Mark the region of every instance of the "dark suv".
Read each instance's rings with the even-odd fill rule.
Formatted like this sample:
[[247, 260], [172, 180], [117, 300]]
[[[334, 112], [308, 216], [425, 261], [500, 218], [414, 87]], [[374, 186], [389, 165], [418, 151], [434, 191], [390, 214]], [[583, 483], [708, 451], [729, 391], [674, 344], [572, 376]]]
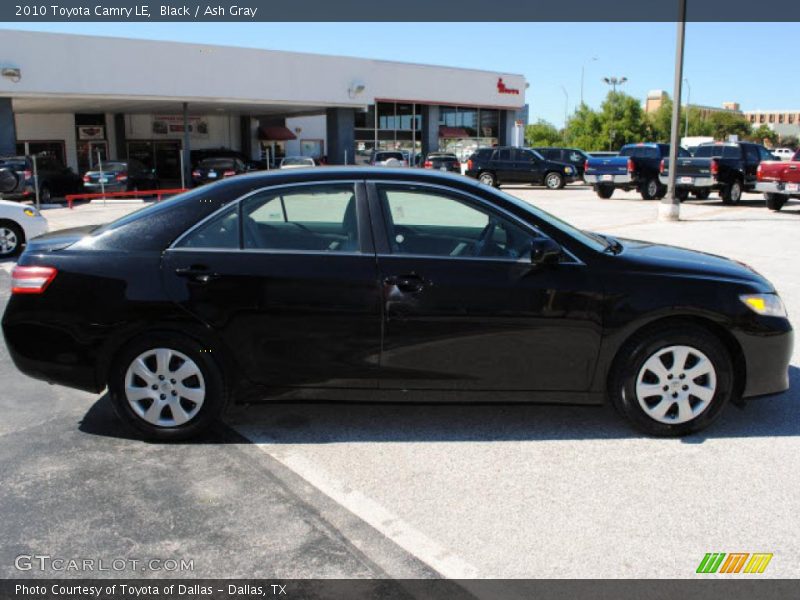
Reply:
[[[81, 177], [51, 156], [36, 156], [36, 168], [39, 184], [39, 193], [41, 202], [47, 202], [53, 197], [59, 197], [72, 193], [79, 193], [82, 189], [83, 183]], [[0, 198], [8, 200], [23, 200], [35, 198], [35, 191], [33, 161], [30, 156], [9, 156], [0, 158]]]
[[585, 163], [589, 158], [588, 154], [582, 150], [573, 148], [547, 147], [534, 147], [533, 149], [547, 159], [572, 165], [576, 170], [577, 178], [583, 179]]
[[576, 180], [577, 172], [574, 167], [564, 162], [548, 160], [536, 151], [527, 148], [507, 147], [479, 148], [469, 159], [467, 163], [466, 175], [477, 179], [486, 185], [497, 186], [502, 184], [523, 183], [545, 186], [550, 189], [561, 189], [568, 183]]

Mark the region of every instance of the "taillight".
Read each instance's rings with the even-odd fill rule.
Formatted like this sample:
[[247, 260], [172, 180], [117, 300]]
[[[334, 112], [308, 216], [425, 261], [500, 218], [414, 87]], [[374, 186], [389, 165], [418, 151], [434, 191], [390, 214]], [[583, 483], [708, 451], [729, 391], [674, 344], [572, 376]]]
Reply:
[[629, 157], [627, 161], [627, 172], [629, 173], [633, 173], [634, 171], [634, 161]]
[[460, 171], [461, 165], [459, 161], [454, 161], [453, 164], [453, 168], [459, 169]]
[[762, 165], [760, 162], [759, 165], [757, 167], [757, 180], [759, 180], [759, 181], [763, 180]]
[[665, 162], [663, 158], [660, 162], [659, 171], [660, 174], [663, 174], [665, 171]]
[[467, 164], [467, 170], [473, 170], [473, 163], [472, 159], [468, 159]]
[[432, 161], [428, 161], [427, 159], [424, 163], [424, 168], [432, 168], [433, 166], [433, 165]]
[[116, 174], [115, 180], [119, 182], [121, 182], [126, 181], [128, 177], [126, 173], [121, 173], [117, 175]]
[[57, 275], [57, 269], [53, 267], [35, 266], [20, 266], [18, 265], [13, 268], [11, 276], [11, 288], [12, 294], [42, 294]]
[[86, 183], [89, 183], [90, 181], [90, 177], [88, 175], [84, 175], [83, 177], [83, 181]]
[[585, 160], [584, 165], [584, 171], [587, 172], [588, 172], [589, 168], [589, 161], [587, 160]]
[[192, 177], [196, 178], [200, 178], [201, 176], [201, 172], [198, 170], [193, 170], [192, 173]]
[[712, 159], [710, 165], [710, 174], [713, 175], [718, 175], [719, 171], [719, 164], [716, 159]]
[[223, 172], [223, 177], [226, 177], [233, 176], [236, 174], [235, 170], [227, 170]]

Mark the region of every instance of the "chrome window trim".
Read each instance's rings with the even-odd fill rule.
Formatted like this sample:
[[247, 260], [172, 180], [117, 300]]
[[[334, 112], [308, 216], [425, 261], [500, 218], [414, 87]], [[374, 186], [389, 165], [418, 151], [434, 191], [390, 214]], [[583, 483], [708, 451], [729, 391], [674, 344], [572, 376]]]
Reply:
[[[360, 179], [344, 179], [339, 180], [311, 181], [279, 184], [266, 186], [252, 190], [243, 195], [228, 202], [201, 220], [185, 231], [168, 246], [165, 251], [172, 250], [189, 250], [198, 251], [207, 249], [205, 248], [177, 248], [176, 245], [198, 228], [221, 213], [233, 206], [236, 206], [250, 197], [265, 191], [289, 187], [301, 187], [313, 185], [322, 185], [334, 183], [349, 184], [353, 185], [353, 192], [355, 195], [355, 186], [364, 181]], [[244, 251], [247, 249], [239, 248], [227, 248], [226, 250]], [[363, 254], [359, 252], [356, 254]]]
[[[504, 208], [490, 203], [484, 199], [472, 193], [438, 184], [432, 183], [419, 183], [420, 186], [451, 191], [452, 193], [465, 195], [476, 201], [482, 207], [488, 206], [492, 210], [502, 213], [506, 217], [520, 225], [525, 229], [529, 231], [535, 231], [539, 236], [551, 239], [551, 237], [538, 230], [537, 228]], [[459, 260], [470, 259], [488, 260], [491, 257], [457, 257], [430, 255], [418, 255], [389, 253], [378, 256], [410, 256], [432, 258], [447, 258]], [[580, 259], [569, 249], [562, 245], [562, 249], [572, 260], [568, 262], [560, 262], [557, 264], [570, 264], [585, 265], [585, 263]], [[409, 185], [409, 181], [395, 180], [380, 180], [368, 179], [367, 182], [376, 186], [376, 188], [382, 183]], [[495, 259], [501, 261], [512, 263], [525, 262], [530, 262], [524, 259], [521, 261], [517, 260]]]

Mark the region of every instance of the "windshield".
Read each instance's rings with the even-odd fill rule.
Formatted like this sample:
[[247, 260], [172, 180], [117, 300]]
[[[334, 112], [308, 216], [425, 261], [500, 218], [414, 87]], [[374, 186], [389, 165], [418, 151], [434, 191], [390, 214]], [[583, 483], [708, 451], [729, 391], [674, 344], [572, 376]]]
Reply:
[[741, 155], [740, 150], [738, 146], [734, 146], [718, 144], [711, 144], [707, 145], [702, 145], [698, 147], [694, 154], [695, 157], [700, 158], [739, 158]]
[[404, 157], [401, 152], [381, 152], [377, 154], [375, 160], [380, 161], [384, 161], [392, 159], [403, 161]]
[[604, 251], [611, 246], [610, 242], [604, 238], [596, 234], [589, 233], [579, 229], [543, 210], [510, 194], [499, 189], [492, 189], [493, 193], [500, 195], [506, 200], [534, 215], [540, 220], [545, 222], [561, 232], [594, 250], [600, 252]]
[[[102, 171], [123, 171], [127, 170], [127, 164], [122, 162], [106, 162], [102, 164]], [[98, 164], [98, 170], [100, 170]]]

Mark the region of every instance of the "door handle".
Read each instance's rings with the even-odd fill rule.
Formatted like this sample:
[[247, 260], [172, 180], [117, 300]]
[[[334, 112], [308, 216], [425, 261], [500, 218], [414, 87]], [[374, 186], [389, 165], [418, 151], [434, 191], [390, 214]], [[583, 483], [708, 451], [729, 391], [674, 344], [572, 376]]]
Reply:
[[207, 283], [212, 280], [216, 279], [220, 277], [220, 273], [211, 272], [205, 265], [194, 265], [187, 267], [180, 267], [175, 269], [175, 274], [181, 277], [185, 277], [201, 283]]
[[414, 293], [422, 290], [426, 284], [425, 280], [421, 277], [415, 274], [409, 274], [405, 275], [389, 276], [384, 279], [384, 285], [394, 286], [404, 292]]

